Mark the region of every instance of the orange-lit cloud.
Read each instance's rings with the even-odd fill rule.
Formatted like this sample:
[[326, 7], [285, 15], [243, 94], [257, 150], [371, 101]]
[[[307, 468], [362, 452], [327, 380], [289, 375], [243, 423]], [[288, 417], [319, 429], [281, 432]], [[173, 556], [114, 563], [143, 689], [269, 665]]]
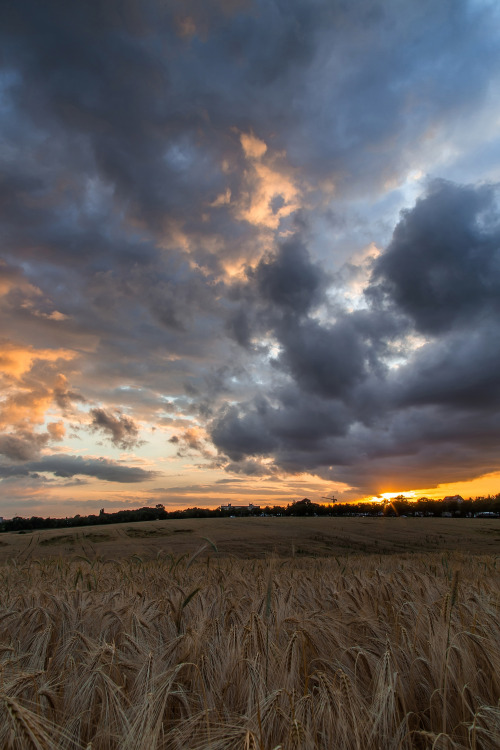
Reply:
[[263, 158], [268, 152], [266, 144], [252, 134], [241, 133], [240, 139], [248, 164], [244, 174], [244, 187], [237, 206], [237, 217], [256, 226], [271, 230], [275, 230], [279, 227], [281, 220], [289, 216], [300, 207], [300, 191], [295, 182], [287, 165], [283, 154], [270, 155], [264, 162]]
[[199, 426], [193, 425], [182, 430], [179, 434], [175, 434], [170, 438], [169, 442], [177, 447], [177, 456], [187, 456], [189, 451], [197, 453], [206, 459], [211, 459], [215, 458], [215, 453], [207, 439], [207, 432]]
[[48, 413], [56, 404], [66, 377], [57, 370], [74, 359], [75, 353], [64, 349], [39, 349], [10, 341], [2, 340], [0, 348], [0, 381], [2, 385], [2, 394], [0, 398], [0, 428], [3, 432], [0, 452], [7, 456], [27, 459], [32, 458], [49, 443], [60, 443], [64, 438], [66, 430], [63, 420], [49, 422], [45, 430], [38, 431], [45, 421]]
[[267, 149], [265, 142], [250, 133], [241, 133], [240, 140], [243, 150], [247, 159], [251, 159], [258, 160], [266, 153]]
[[18, 378], [27, 373], [36, 361], [53, 363], [58, 360], [69, 361], [75, 357], [75, 352], [65, 349], [37, 349], [33, 346], [29, 346], [2, 339], [0, 342], [0, 377], [6, 375]]
[[62, 441], [66, 433], [66, 429], [63, 421], [59, 420], [58, 422], [52, 422], [47, 424], [47, 431], [51, 437], [52, 441]]

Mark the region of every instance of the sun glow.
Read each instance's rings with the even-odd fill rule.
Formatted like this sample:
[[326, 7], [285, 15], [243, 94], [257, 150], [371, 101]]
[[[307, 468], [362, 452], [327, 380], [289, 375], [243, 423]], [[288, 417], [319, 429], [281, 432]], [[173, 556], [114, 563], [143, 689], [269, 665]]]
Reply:
[[414, 500], [416, 497], [416, 491], [402, 491], [400, 492], [390, 492], [380, 493], [380, 495], [369, 498], [369, 501], [374, 502], [389, 502], [393, 500], [398, 497], [403, 496], [409, 500]]

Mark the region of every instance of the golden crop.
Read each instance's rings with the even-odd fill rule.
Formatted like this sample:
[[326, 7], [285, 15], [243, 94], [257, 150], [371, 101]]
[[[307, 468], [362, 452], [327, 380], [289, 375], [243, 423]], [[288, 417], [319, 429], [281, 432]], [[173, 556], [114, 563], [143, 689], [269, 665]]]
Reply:
[[417, 748], [495, 750], [500, 746], [500, 591], [496, 557], [452, 554], [365, 556], [316, 559], [302, 558], [247, 560], [221, 558], [209, 544], [197, 557], [159, 556], [157, 560], [42, 559], [0, 566], [0, 747], [7, 749], [77, 748], [135, 750], [295, 749], [382, 750]]

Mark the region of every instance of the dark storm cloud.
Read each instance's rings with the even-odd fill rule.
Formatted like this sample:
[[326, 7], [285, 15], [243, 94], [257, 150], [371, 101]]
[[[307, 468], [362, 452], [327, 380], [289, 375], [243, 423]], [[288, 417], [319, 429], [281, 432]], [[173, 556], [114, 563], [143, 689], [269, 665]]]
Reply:
[[[345, 405], [339, 400], [326, 402], [319, 396], [312, 396], [293, 386], [289, 386], [273, 393], [273, 400], [261, 398], [249, 404], [226, 408], [212, 425], [212, 438], [215, 444], [234, 461], [241, 461], [246, 457], [256, 457], [270, 455], [278, 459], [278, 465], [284, 465], [287, 453], [301, 456], [300, 465], [312, 467], [318, 459], [326, 450], [330, 439], [346, 434], [352, 417]], [[248, 462], [250, 473], [255, 473], [255, 464]]]
[[269, 409], [266, 400], [261, 400], [241, 415], [236, 406], [225, 409], [220, 417], [212, 424], [211, 437], [215, 445], [231, 458], [238, 461], [247, 456], [258, 455], [271, 455], [276, 446], [277, 442], [268, 429], [267, 417]]
[[401, 311], [410, 316], [416, 327], [422, 333], [434, 334], [454, 328], [475, 325], [485, 317], [497, 316], [500, 309], [500, 214], [498, 209], [499, 191], [498, 186], [461, 186], [437, 180], [431, 186], [426, 196], [418, 200], [414, 208], [404, 212], [388, 248], [378, 261], [374, 273], [374, 283], [380, 282], [375, 292], [383, 291]]
[[320, 302], [320, 297], [325, 288], [326, 282], [325, 275], [318, 266], [312, 263], [306, 248], [296, 239], [282, 244], [275, 255], [261, 260], [254, 273], [260, 298], [265, 301], [290, 313], [299, 315], [304, 314], [316, 303]]
[[[33, 132], [24, 136], [36, 142], [44, 131], [63, 138], [53, 170], [56, 174], [62, 160], [81, 171], [81, 181], [73, 179], [71, 187], [75, 193], [82, 192], [84, 180], [99, 173], [106, 184], [113, 184], [117, 198], [127, 200], [130, 213], [140, 215], [151, 223], [162, 223], [166, 212], [186, 214], [188, 202], [200, 206], [205, 199], [213, 200], [222, 187], [219, 167], [211, 154], [213, 146], [217, 156], [217, 131], [203, 126], [208, 100], [201, 89], [197, 71], [189, 63], [188, 44], [175, 34], [174, 11], [162, 3], [133, 3], [137, 23], [129, 24], [120, 12], [110, 12], [107, 3], [73, 3], [72, 7], [53, 1], [42, 6], [35, 2], [7, 3], [7, 13], [3, 13], [4, 49], [11, 66], [21, 74], [12, 87], [13, 105], [33, 123]], [[59, 223], [51, 226], [53, 242], [64, 238], [68, 217], [59, 212]], [[88, 222], [84, 235], [88, 249], [92, 248], [92, 224]], [[35, 182], [31, 191], [42, 188], [40, 177]], [[210, 132], [212, 145], [208, 149], [206, 141]], [[34, 215], [40, 214], [40, 209], [35, 206]], [[176, 65], [170, 71], [172, 58]]]
[[323, 477], [343, 481], [368, 493], [406, 488], [431, 487], [443, 483], [471, 479], [498, 470], [498, 442], [500, 438], [500, 421], [498, 412], [489, 415], [482, 411], [454, 409], [438, 406], [404, 410], [381, 417], [368, 429], [354, 428], [349, 445], [351, 453], [343, 463], [324, 468], [320, 473]]
[[328, 285], [329, 275], [313, 262], [301, 237], [299, 230], [293, 238], [278, 244], [274, 252], [266, 254], [254, 268], [247, 268], [245, 281], [234, 285], [228, 292], [228, 317], [226, 325], [227, 332], [241, 347], [259, 349], [259, 337], [280, 326], [284, 335], [288, 326], [295, 326], [297, 318], [302, 318], [325, 301], [325, 293]]
[[[264, 258], [254, 270], [248, 273], [248, 286], [241, 290], [240, 307], [235, 317], [235, 325], [244, 336], [236, 338], [243, 347], [250, 338], [250, 333], [271, 335], [279, 350], [271, 362], [275, 367], [293, 378], [302, 391], [328, 398], [346, 397], [352, 389], [366, 378], [369, 373], [383, 369], [381, 359], [390, 347], [390, 342], [408, 328], [406, 322], [382, 308], [348, 313], [337, 305], [333, 307], [328, 300], [325, 290], [335, 282], [335, 277], [324, 273], [319, 264], [312, 261], [298, 233], [295, 238], [279, 245], [275, 254]], [[322, 306], [332, 318], [332, 322], [318, 319], [316, 312]]]
[[136, 467], [126, 466], [113, 461], [102, 458], [96, 459], [87, 459], [80, 456], [58, 455], [44, 457], [37, 461], [31, 461], [18, 465], [0, 465], [0, 478], [27, 476], [39, 472], [46, 472], [61, 478], [68, 478], [77, 475], [88, 476], [105, 481], [123, 483], [137, 483], [149, 480], [156, 476], [156, 472], [146, 470]]
[[[345, 482], [365, 492], [378, 491], [386, 485], [412, 487], [482, 475], [498, 467], [497, 448], [500, 437], [500, 310], [498, 304], [500, 285], [500, 210], [495, 186], [460, 186], [436, 181], [414, 207], [403, 212], [386, 252], [377, 261], [366, 294], [367, 308], [351, 312], [337, 310], [337, 320], [332, 325], [307, 315], [276, 318], [273, 332], [282, 347], [276, 364], [289, 380], [289, 385], [271, 388], [268, 398], [260, 398], [226, 409], [212, 422], [211, 433], [215, 444], [230, 460], [228, 469], [235, 472], [235, 461], [243, 472], [254, 473], [253, 463], [263, 457], [272, 457], [277, 468], [288, 472], [311, 471], [330, 479]], [[428, 338], [412, 351], [411, 335], [425, 332]]]
[[[455, 114], [483, 98], [487, 87], [485, 71], [494, 68], [499, 53], [487, 13], [465, 2], [375, 3], [364, 0], [348, 4], [311, 3], [298, 0], [289, 3], [259, 2], [233, 6], [229, 12], [224, 4], [210, 4], [210, 14], [200, 6], [150, 1], [122, 3], [5, 2], [2, 18], [4, 56], [9, 73], [12, 108], [6, 123], [13, 132], [20, 117], [25, 124], [15, 139], [26, 146], [49, 149], [51, 158], [33, 173], [23, 159], [17, 161], [18, 194], [37, 196], [38, 202], [28, 208], [25, 201], [11, 201], [33, 221], [41, 217], [49, 195], [48, 186], [64, 163], [71, 165], [73, 177], [61, 200], [69, 208], [90, 178], [100, 177], [103, 186], [113, 186], [114, 202], [126, 201], [127, 212], [148, 221], [148, 226], [165, 227], [168, 218], [187, 223], [191, 232], [211, 230], [201, 215], [203, 209], [217, 223], [209, 204], [228, 187], [237, 199], [241, 186], [243, 158], [237, 130], [253, 130], [279, 150], [285, 148], [310, 179], [327, 174], [352, 185], [386, 179], [400, 166], [398, 162], [417, 134], [424, 133], [445, 110]], [[57, 223], [51, 225], [52, 243], [68, 238], [69, 216], [59, 211]], [[94, 248], [91, 218], [86, 216], [86, 254]], [[234, 167], [225, 173], [220, 166], [226, 157]], [[79, 241], [67, 243], [66, 252], [77, 251]], [[227, 216], [221, 231], [234, 234]], [[105, 238], [100, 231], [94, 237], [101, 246]], [[393, 149], [392, 138], [399, 138], [399, 149]], [[192, 24], [192, 34], [181, 30]]]
[[333, 398], [345, 395], [354, 385], [366, 376], [366, 354], [364, 344], [350, 318], [345, 318], [329, 328], [313, 320], [294, 326], [287, 327], [284, 333], [280, 332], [280, 340], [284, 348], [279, 360], [304, 391], [312, 392], [327, 398]]
[[[387, 150], [373, 145], [387, 141], [401, 129], [402, 146], [415, 136], [401, 124], [418, 120], [407, 116], [409, 94], [424, 96], [428, 108], [419, 108], [422, 132], [444, 106], [460, 107], [483, 94], [486, 84], [480, 74], [493, 63], [496, 48], [490, 39], [487, 13], [472, 10], [467, 3], [377, 4], [363, 0], [349, 5], [305, 2], [280, 3], [194, 4], [181, 7], [169, 2], [86, 3], [32, 2], [4, 3], [3, 21], [6, 96], [5, 135], [15, 157], [5, 165], [5, 232], [12, 250], [21, 245], [32, 258], [38, 282], [52, 289], [72, 287], [76, 294], [65, 303], [69, 315], [79, 303], [80, 316], [94, 285], [89, 288], [62, 266], [86, 265], [84, 278], [113, 269], [107, 283], [112, 288], [135, 263], [162, 277], [163, 257], [143, 232], [164, 232], [174, 220], [190, 235], [198, 261], [215, 271], [221, 258], [253, 240], [251, 227], [237, 228], [230, 208], [209, 208], [216, 197], [229, 188], [236, 202], [242, 193], [243, 157], [238, 130], [253, 130], [275, 149], [287, 148], [312, 182], [321, 173], [349, 181], [360, 179], [358, 161], [363, 164], [364, 184], [371, 173], [377, 180], [389, 170]], [[160, 324], [182, 331], [190, 308], [171, 300], [168, 287], [161, 282], [139, 292]], [[475, 62], [461, 78], [462, 87], [441, 84], [447, 64], [466, 43]], [[120, 217], [136, 219], [136, 242], [119, 229]], [[219, 238], [216, 258], [204, 239], [211, 234]], [[270, 294], [281, 292], [264, 272], [262, 282]], [[39, 247], [45, 259], [58, 263], [58, 272], [39, 263]], [[234, 329], [240, 341], [246, 339], [244, 317]], [[453, 22], [453, 44], [448, 37], [447, 22]], [[224, 159], [232, 165], [229, 171], [221, 169]], [[189, 277], [181, 285], [194, 288]], [[91, 310], [85, 324], [92, 326]], [[431, 76], [435, 67], [442, 75]]]
[[500, 364], [500, 320], [498, 316], [484, 319], [475, 329], [440, 337], [423, 348], [413, 356], [408, 366], [397, 376], [393, 378], [394, 399], [402, 405], [442, 404], [454, 408], [467, 408], [483, 410], [486, 415], [489, 411], [496, 411], [500, 406], [500, 382], [498, 376]]
[[[311, 472], [331, 481], [344, 482], [364, 493], [375, 493], [385, 489], [411, 488], [474, 477], [493, 471], [498, 467], [497, 447], [500, 436], [500, 420], [497, 412], [490, 416], [483, 412], [438, 406], [398, 409], [372, 417], [369, 425], [364, 425], [346, 406], [318, 400], [315, 411], [300, 392], [301, 409], [270, 408], [265, 419], [249, 405], [239, 413], [227, 413], [214, 425], [213, 439], [231, 460], [227, 467], [229, 471], [251, 475], [269, 473], [277, 469], [287, 473]], [[274, 459], [274, 465], [258, 463], [262, 456]]]
[[90, 410], [90, 414], [92, 418], [91, 428], [95, 430], [100, 430], [106, 434], [114, 445], [123, 449], [130, 449], [139, 443], [139, 428], [132, 418], [124, 414], [112, 414], [101, 408], [95, 408]]
[[226, 327], [228, 334], [242, 347], [249, 348], [251, 341], [252, 328], [253, 328], [251, 319], [247, 311], [241, 307], [238, 307], [230, 316], [227, 322]]

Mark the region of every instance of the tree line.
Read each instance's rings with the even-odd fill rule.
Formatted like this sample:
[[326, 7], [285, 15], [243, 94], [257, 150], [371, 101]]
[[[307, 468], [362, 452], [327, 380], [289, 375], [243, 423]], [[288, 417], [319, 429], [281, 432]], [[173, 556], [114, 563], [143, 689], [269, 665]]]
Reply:
[[482, 513], [493, 513], [500, 514], [500, 493], [493, 496], [464, 499], [458, 497], [438, 499], [421, 498], [415, 500], [400, 496], [390, 501], [363, 503], [338, 503], [322, 504], [313, 502], [307, 498], [289, 503], [285, 506], [278, 505], [257, 507], [233, 506], [229, 509], [217, 508], [190, 508], [167, 511], [163, 504], [131, 510], [123, 510], [107, 513], [103, 508], [98, 515], [78, 515], [64, 518], [36, 517], [25, 518], [18, 516], [0, 523], [0, 532], [16, 532], [95, 525], [174, 519], [203, 518], [217, 518], [235, 516], [352, 516], [438, 516], [450, 514], [454, 517], [470, 517]]

